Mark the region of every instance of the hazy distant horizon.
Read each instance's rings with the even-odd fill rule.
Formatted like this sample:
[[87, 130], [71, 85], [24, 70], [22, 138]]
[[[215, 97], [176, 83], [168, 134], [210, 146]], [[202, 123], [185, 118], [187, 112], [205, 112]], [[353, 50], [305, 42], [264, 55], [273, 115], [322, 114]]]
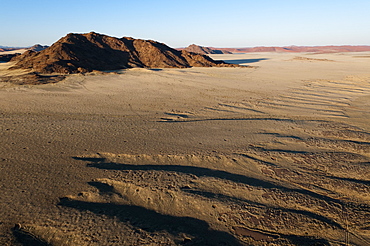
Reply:
[[367, 12], [370, 8], [370, 1], [364, 0], [345, 1], [341, 0], [317, 1], [268, 0], [260, 1], [238, 0], [226, 2], [221, 0], [209, 1], [190, 0], [184, 1], [172, 1], [164, 0], [152, 1], [144, 0], [139, 2], [111, 0], [108, 5], [106, 1], [90, 0], [71, 1], [73, 0], [55, 1], [37, 0], [33, 1], [19, 0], [16, 5], [13, 1], [5, 1], [2, 5], [1, 23], [5, 23], [2, 27], [0, 39], [0, 45], [22, 47], [31, 46], [35, 44], [50, 45], [69, 33], [87, 33], [91, 31], [116, 37], [128, 36], [135, 38], [156, 40], [172, 47], [185, 47], [193, 43], [201, 46], [214, 47], [240, 48], [262, 46], [275, 46], [279, 47], [292, 46], [360, 45], [370, 45], [370, 16]]
[[[199, 46], [207, 47], [212, 48], [217, 48], [236, 49], [255, 48], [257, 48], [262, 47], [260, 48], [267, 47], [265, 48], [274, 47], [284, 48], [293, 47], [317, 47], [328, 46], [326, 47], [335, 46], [369, 46], [370, 48], [370, 45], [350, 45], [345, 44], [341, 45], [295, 45], [277, 46], [256, 46], [250, 47], [252, 46], [238, 47], [219, 47], [207, 46], [199, 45]], [[36, 43], [32, 45], [22, 46], [4, 46], [0, 44], [0, 48], [16, 48], [20, 49], [25, 48], [29, 48], [36, 44], [43, 45], [51, 46], [53, 44], [44, 44]], [[188, 46], [178, 47], [172, 47], [170, 48], [180, 49], [188, 47], [190, 44]], [[199, 44], [196, 44], [194, 45], [198, 45]]]
[[[267, 47], [265, 48], [275, 47], [279, 48], [298, 47], [326, 47], [335, 46], [333, 47], [340, 46], [354, 46], [352, 47], [361, 46], [369, 46], [370, 48], [370, 45], [365, 45], [367, 44], [361, 45], [354, 45], [345, 44], [341, 45], [294, 45], [274, 46], [252, 46], [254, 47], [249, 46], [239, 47], [221, 47], [207, 46], [199, 45], [205, 47], [213, 48], [218, 49], [216, 48], [225, 49], [239, 49], [258, 48], [262, 48]], [[4, 48], [5, 49], [18, 49], [29, 48], [35, 45], [39, 44], [44, 46], [45, 45], [50, 46], [53, 44], [44, 44], [36, 43], [36, 44], [24, 46], [6, 46], [0, 45], [0, 49]], [[182, 49], [188, 47], [190, 44], [188, 46], [178, 47], [172, 47], [170, 48], [178, 49]], [[199, 44], [194, 44], [197, 45]]]

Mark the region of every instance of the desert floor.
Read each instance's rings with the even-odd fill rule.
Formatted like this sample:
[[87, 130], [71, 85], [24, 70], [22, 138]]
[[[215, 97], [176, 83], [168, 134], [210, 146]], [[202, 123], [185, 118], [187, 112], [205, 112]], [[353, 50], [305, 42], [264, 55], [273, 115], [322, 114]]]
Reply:
[[[59, 83], [33, 86], [0, 83], [0, 245], [131, 245], [370, 245], [370, 53], [357, 53], [315, 54], [291, 53], [259, 53], [224, 55], [211, 55], [215, 58], [254, 67], [237, 68], [133, 69], [104, 74], [71, 75]], [[0, 76], [13, 74], [6, 69], [11, 63], [0, 63]]]

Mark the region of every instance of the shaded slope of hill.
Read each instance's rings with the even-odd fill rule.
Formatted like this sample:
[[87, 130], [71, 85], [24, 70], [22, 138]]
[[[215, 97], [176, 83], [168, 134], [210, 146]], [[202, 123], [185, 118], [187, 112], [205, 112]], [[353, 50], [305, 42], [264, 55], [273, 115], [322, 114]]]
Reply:
[[199, 67], [228, 66], [238, 66], [220, 61], [215, 61], [206, 56], [185, 51], [179, 51], [171, 48], [164, 44], [150, 40], [135, 39], [127, 37], [117, 38], [91, 32], [87, 34], [69, 34], [58, 41], [51, 46], [39, 52], [27, 51], [13, 61], [18, 62], [10, 69], [31, 69], [36, 72], [43, 73], [61, 73], [65, 74], [85, 72], [89, 72], [95, 70], [112, 70], [137, 67], [148, 68], [185, 68], [194, 66]]
[[17, 54], [0, 54], [0, 62], [7, 62], [9, 61], [16, 56], [20, 54], [15, 53]]

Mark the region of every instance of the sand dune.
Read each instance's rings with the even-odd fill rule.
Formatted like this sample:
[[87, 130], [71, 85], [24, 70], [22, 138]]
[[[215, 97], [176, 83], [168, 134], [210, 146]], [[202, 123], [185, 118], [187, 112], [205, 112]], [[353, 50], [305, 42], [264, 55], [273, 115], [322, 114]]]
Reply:
[[[249, 69], [235, 68], [144, 69], [137, 68], [106, 73], [97, 73], [69, 75], [59, 83], [39, 85], [17, 85], [9, 81], [0, 82], [0, 125], [1, 129], [0, 162], [0, 245], [27, 245], [34, 242], [43, 245], [305, 245], [369, 245], [370, 239], [370, 102], [370, 78], [368, 52], [352, 54], [260, 53], [211, 55], [215, 58], [255, 66]], [[0, 75], [8, 74], [10, 64], [4, 63], [0, 65]]]

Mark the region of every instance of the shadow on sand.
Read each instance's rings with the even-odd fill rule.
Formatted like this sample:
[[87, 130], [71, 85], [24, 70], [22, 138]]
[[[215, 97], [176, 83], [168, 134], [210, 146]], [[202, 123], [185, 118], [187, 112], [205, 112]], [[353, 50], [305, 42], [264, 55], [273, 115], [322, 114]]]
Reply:
[[[182, 233], [190, 234], [193, 238], [189, 245], [242, 245], [233, 235], [226, 232], [212, 230], [207, 222], [199, 219], [188, 217], [179, 217], [168, 215], [160, 214], [154, 211], [138, 206], [90, 202], [74, 200], [67, 198], [61, 198], [59, 205], [65, 206], [81, 210], [88, 210], [95, 213], [116, 217], [122, 221], [129, 221], [133, 225], [151, 232], [165, 230], [176, 238]], [[295, 192], [325, 200], [337, 201], [310, 191], [285, 187], [271, 182], [224, 171], [200, 167], [175, 165], [136, 165], [108, 162], [102, 158], [88, 158], [74, 157], [74, 159], [88, 161], [87, 166], [107, 170], [132, 170], [143, 171], [147, 170], [170, 171], [180, 173], [219, 178], [246, 184], [265, 188], [278, 189], [284, 192]], [[199, 195], [208, 199], [226, 200], [230, 202], [248, 204], [252, 206], [262, 207], [266, 207], [266, 205], [245, 200], [214, 193], [194, 190], [182, 190], [195, 195]], [[314, 238], [306, 236], [278, 234], [280, 238], [285, 238], [297, 245], [329, 245], [328, 241], [322, 238]], [[343, 228], [340, 224], [324, 216], [311, 212], [301, 210], [278, 208], [269, 208], [271, 209], [280, 209], [284, 212], [307, 216], [343, 230]], [[102, 193], [110, 193], [112, 188], [104, 184], [93, 182], [89, 182], [90, 185], [95, 187]]]
[[[86, 202], [84, 201], [73, 200], [69, 198], [61, 198], [59, 204], [60, 205], [77, 209], [83, 211], [87, 210], [97, 214], [103, 214], [108, 216], [117, 218], [123, 222], [130, 222], [130, 224], [149, 232], [155, 232], [164, 230], [174, 236], [176, 243], [190, 245], [242, 245], [237, 239], [228, 233], [221, 231], [211, 230], [207, 222], [195, 218], [187, 217], [179, 217], [161, 214], [151, 210], [142, 207], [130, 205], [124, 205], [109, 203]], [[181, 234], [184, 234], [191, 235], [192, 239], [186, 238], [181, 239]]]
[[[137, 165], [116, 163], [104, 162], [91, 162], [87, 166], [108, 170], [138, 170], [143, 171], [148, 170], [167, 171], [171, 171], [179, 173], [190, 174], [195, 175], [199, 177], [205, 176], [223, 179], [248, 185], [256, 187], [260, 187], [270, 189], [277, 189], [283, 192], [291, 192], [313, 197], [314, 198], [322, 200], [329, 201], [338, 205], [343, 205], [342, 201], [320, 194], [314, 192], [309, 190], [298, 188], [286, 187], [281, 185], [277, 183], [246, 176], [238, 174], [230, 173], [225, 171], [193, 166], [171, 165], [151, 165], [153, 164], [145, 165]], [[84, 160], [84, 158], [74, 157], [74, 159], [80, 160]], [[90, 160], [92, 158], [87, 158]]]
[[265, 60], [268, 60], [268, 58], [258, 58], [256, 59], [243, 59], [227, 60], [222, 60], [225, 62], [233, 64], [245, 64], [254, 63]]

